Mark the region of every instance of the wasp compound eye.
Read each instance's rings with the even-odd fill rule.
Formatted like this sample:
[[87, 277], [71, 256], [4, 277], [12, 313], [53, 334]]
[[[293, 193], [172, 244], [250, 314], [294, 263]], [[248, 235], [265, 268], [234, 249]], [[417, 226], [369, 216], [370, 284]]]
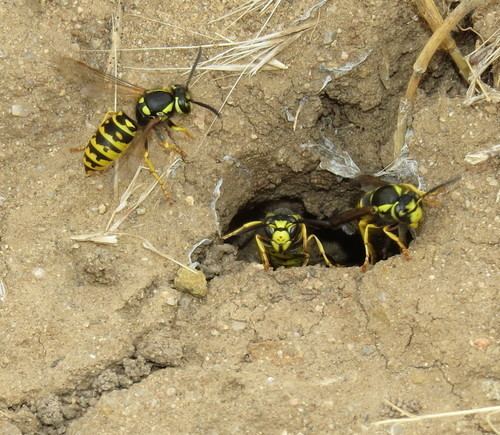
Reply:
[[406, 215], [410, 213], [414, 210], [417, 205], [416, 199], [415, 195], [411, 194], [406, 194], [402, 196], [401, 196], [398, 202], [396, 203], [395, 208], [396, 213], [398, 216], [402, 216]]
[[270, 225], [267, 225], [263, 228], [265, 228], [265, 232], [268, 236], [272, 236], [274, 234], [275, 230], [275, 228], [274, 227]]

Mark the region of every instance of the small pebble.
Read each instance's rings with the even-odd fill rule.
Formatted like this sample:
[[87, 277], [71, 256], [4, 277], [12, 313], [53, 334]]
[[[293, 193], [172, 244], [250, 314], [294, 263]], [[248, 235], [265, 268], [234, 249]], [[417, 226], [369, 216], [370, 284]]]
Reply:
[[180, 296], [179, 298], [179, 293], [174, 290], [169, 288], [170, 289], [166, 289], [163, 293], [164, 300], [166, 305], [173, 306], [177, 306], [179, 302]]
[[30, 116], [31, 112], [28, 107], [19, 104], [15, 104], [11, 106], [11, 113], [13, 116], [20, 117], [26, 117]]
[[491, 339], [484, 337], [480, 337], [482, 338], [477, 338], [472, 341], [471, 345], [479, 350], [484, 351], [492, 344], [493, 344]]
[[146, 209], [142, 207], [140, 207], [136, 209], [136, 214], [140, 216], [145, 214], [146, 213]]
[[101, 203], [98, 207], [98, 213], [101, 215], [105, 214], [107, 210], [107, 209], [106, 205], [102, 204]]
[[336, 37], [336, 32], [332, 31], [328, 31], [324, 33], [323, 44], [326, 45], [331, 45], [334, 40]]
[[487, 177], [486, 179], [487, 183], [491, 186], [496, 186], [498, 185], [498, 181], [493, 177]]
[[39, 267], [35, 267], [32, 271], [32, 273], [36, 279], [42, 279], [45, 277], [46, 273], [46, 272], [43, 268]]
[[247, 325], [247, 323], [243, 321], [233, 320], [231, 323], [231, 328], [232, 330], [237, 332], [241, 331], [245, 329]]
[[195, 201], [193, 196], [186, 196], [185, 201], [188, 205], [193, 206]]

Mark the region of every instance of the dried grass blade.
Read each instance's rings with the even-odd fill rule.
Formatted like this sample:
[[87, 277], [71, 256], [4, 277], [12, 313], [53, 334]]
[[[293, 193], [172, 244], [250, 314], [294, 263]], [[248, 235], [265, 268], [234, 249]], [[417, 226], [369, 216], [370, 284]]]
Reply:
[[116, 234], [98, 233], [92, 234], [86, 234], [71, 236], [71, 239], [77, 241], [92, 242], [100, 244], [118, 244], [118, 238]]

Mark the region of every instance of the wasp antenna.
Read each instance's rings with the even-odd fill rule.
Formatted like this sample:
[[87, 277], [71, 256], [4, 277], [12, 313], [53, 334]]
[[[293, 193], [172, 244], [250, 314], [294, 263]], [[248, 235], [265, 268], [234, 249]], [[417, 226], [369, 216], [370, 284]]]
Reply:
[[192, 67], [188, 78], [185, 86], [187, 91], [189, 87], [190, 82], [193, 76], [197, 66], [201, 58], [202, 50], [202, 49], [203, 48], [199, 47], [197, 55]]
[[423, 196], [426, 196], [437, 191], [438, 190], [447, 186], [453, 184], [461, 179], [463, 177], [460, 175], [457, 176], [452, 178], [434, 187], [425, 193]]
[[194, 104], [198, 105], [207, 109], [214, 113], [217, 117], [220, 117], [220, 113], [218, 110], [206, 103], [191, 100], [190, 102]]

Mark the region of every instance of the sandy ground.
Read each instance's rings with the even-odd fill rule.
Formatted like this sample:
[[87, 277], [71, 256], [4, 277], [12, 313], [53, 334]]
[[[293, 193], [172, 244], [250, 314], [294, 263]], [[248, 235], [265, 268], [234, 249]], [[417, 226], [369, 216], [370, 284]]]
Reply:
[[[363, 171], [374, 172], [390, 162], [397, 107], [416, 57], [430, 34], [410, 1], [374, 0], [368, 2], [328, 1], [321, 7], [317, 26], [293, 42], [278, 58], [289, 68], [241, 79], [230, 96], [221, 118], [209, 129], [214, 115], [199, 107], [179, 122], [191, 130], [193, 139], [173, 133], [189, 157], [168, 177], [173, 200], [168, 202], [158, 188], [122, 223], [117, 245], [106, 245], [77, 241], [70, 237], [103, 231], [118, 203], [113, 190], [113, 171], [85, 178], [80, 154], [69, 153], [69, 148], [84, 145], [114, 100], [111, 93], [88, 93], [86, 82], [64, 78], [53, 65], [61, 55], [77, 57], [103, 69], [108, 52], [79, 52], [110, 48], [110, 17], [116, 9], [114, 1], [17, 0], [0, 4], [1, 131], [0, 154], [0, 275], [7, 292], [0, 301], [0, 434], [312, 434], [389, 433], [391, 426], [371, 426], [374, 421], [400, 416], [386, 401], [418, 414], [493, 406], [500, 403], [500, 332], [498, 270], [499, 200], [498, 161], [492, 160], [467, 173], [464, 155], [499, 143], [499, 108], [493, 104], [463, 105], [466, 90], [449, 59], [440, 52], [432, 62], [419, 91], [409, 146], [428, 188], [461, 172], [464, 178], [427, 211], [425, 222], [410, 249], [411, 261], [396, 255], [362, 273], [358, 267], [325, 268], [322, 264], [265, 272], [253, 255], [237, 259], [235, 246], [223, 245], [218, 235], [263, 208], [291, 199], [310, 214], [321, 219], [336, 210], [352, 207], [361, 193], [354, 184], [319, 168], [318, 147], [325, 137], [349, 153]], [[232, 18], [210, 23], [238, 6], [236, 1], [194, 1], [123, 0], [122, 48], [191, 45], [214, 42], [217, 34], [240, 41], [256, 35], [270, 11], [251, 13], [229, 28]], [[135, 71], [124, 67], [190, 67], [197, 50], [120, 52], [119, 65], [125, 79], [149, 88], [186, 81], [178, 72]], [[143, 239], [184, 264], [194, 244], [209, 238], [193, 255], [209, 278], [206, 298], [196, 298], [178, 291], [178, 265], [142, 247]], [[393, 426], [391, 434], [486, 434], [494, 432], [481, 415]], [[238, 78], [234, 73], [211, 72], [193, 82], [194, 98], [219, 107]], [[284, 1], [278, 8], [262, 34], [288, 28], [316, 2]], [[483, 33], [500, 26], [500, 5], [494, 3], [467, 22]], [[141, 150], [134, 150], [119, 166], [119, 193], [126, 188], [137, 166]], [[152, 145], [151, 154], [158, 168], [165, 169], [177, 158]], [[469, 52], [476, 36], [462, 32], [456, 39]], [[122, 97], [118, 107], [133, 113], [133, 99]], [[146, 172], [138, 178], [142, 190], [153, 180]], [[290, 117], [303, 101], [294, 131]], [[204, 59], [222, 49], [205, 49]], [[328, 74], [334, 79], [321, 90]], [[498, 414], [491, 419], [500, 427]]]

